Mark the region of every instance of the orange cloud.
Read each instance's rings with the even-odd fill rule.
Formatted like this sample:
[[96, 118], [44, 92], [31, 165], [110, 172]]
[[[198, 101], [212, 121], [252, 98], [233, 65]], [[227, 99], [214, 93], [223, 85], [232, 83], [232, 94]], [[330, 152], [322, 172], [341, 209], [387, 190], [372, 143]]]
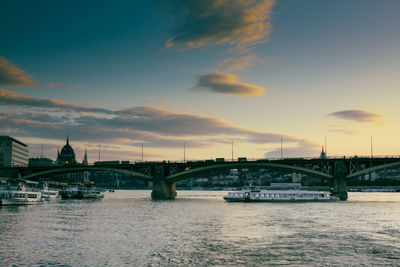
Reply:
[[59, 82], [55, 82], [57, 83], [45, 83], [45, 85], [51, 88], [56, 88], [54, 87], [60, 86], [63, 84]]
[[227, 94], [239, 96], [259, 96], [264, 94], [265, 90], [264, 88], [250, 84], [238, 82], [238, 78], [236, 75], [224, 73], [214, 72], [214, 73], [203, 75], [198, 77], [198, 81], [196, 86], [191, 89], [198, 90], [205, 90], [217, 93]]
[[28, 74], [24, 70], [20, 69], [11, 63], [3, 57], [0, 57], [0, 86], [3, 85], [3, 86], [12, 87], [32, 87], [37, 86], [37, 82], [33, 81], [33, 76]]
[[80, 89], [85, 88], [85, 86], [81, 86], [77, 85], [79, 86], [70, 86], [69, 89]]
[[33, 97], [14, 92], [10, 91], [0, 88], [0, 104], [7, 105], [22, 106], [42, 108], [53, 108], [66, 110], [80, 112], [82, 111], [87, 112], [97, 112], [109, 114], [113, 114], [113, 111], [108, 110], [100, 108], [92, 107], [85, 107], [65, 102], [57, 99]]
[[218, 63], [218, 67], [222, 68], [228, 71], [244, 71], [248, 67], [254, 66], [255, 63], [261, 63], [265, 62], [265, 60], [260, 58], [256, 55], [254, 54], [244, 56], [235, 58], [228, 58]]
[[266, 42], [272, 30], [271, 19], [272, 9], [276, 0], [217, 0], [203, 0], [201, 1], [178, 1], [176, 12], [176, 22], [172, 32], [172, 36], [166, 43], [165, 47], [172, 47], [178, 44], [182, 44], [187, 48], [195, 48], [210, 45], [227, 45], [235, 47], [237, 49], [245, 49], [256, 44]]

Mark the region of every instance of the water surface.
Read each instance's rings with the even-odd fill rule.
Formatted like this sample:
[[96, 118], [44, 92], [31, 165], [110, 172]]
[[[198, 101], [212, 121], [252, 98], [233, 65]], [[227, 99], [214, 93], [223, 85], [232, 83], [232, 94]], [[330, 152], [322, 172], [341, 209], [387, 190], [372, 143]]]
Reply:
[[103, 200], [73, 200], [54, 202], [34, 206], [4, 207], [0, 208], [0, 266], [18, 265], [117, 266], [125, 265], [136, 266], [248, 266], [283, 265], [301, 266], [342, 265], [400, 265], [400, 193], [349, 193], [349, 202], [273, 203], [225, 203], [221, 197], [227, 193], [220, 191], [178, 191], [178, 198], [174, 201], [150, 201], [150, 191], [120, 191], [106, 194]]

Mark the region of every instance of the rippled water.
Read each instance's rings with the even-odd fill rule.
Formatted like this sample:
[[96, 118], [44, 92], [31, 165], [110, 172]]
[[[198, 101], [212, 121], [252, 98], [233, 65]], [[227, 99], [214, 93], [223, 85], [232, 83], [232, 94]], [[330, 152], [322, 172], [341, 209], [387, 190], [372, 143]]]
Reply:
[[0, 266], [16, 265], [119, 266], [123, 265], [138, 266], [248, 266], [281, 265], [305, 266], [319, 265], [400, 265], [400, 193], [351, 193], [348, 202], [313, 203], [225, 203], [221, 197], [227, 192], [205, 191], [178, 191], [178, 198], [174, 201], [150, 201], [150, 191], [118, 191], [114, 193], [106, 193], [105, 199], [93, 201], [77, 200], [50, 202], [42, 205], [22, 207], [1, 207], [0, 212]]

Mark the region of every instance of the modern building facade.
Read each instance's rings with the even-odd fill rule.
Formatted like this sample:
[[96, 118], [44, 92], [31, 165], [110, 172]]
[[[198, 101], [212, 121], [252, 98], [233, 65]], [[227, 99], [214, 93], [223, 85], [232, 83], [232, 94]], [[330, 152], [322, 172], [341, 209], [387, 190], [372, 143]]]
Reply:
[[0, 167], [24, 167], [28, 166], [29, 158], [29, 153], [28, 146], [22, 142], [12, 137], [8, 136], [0, 136]]

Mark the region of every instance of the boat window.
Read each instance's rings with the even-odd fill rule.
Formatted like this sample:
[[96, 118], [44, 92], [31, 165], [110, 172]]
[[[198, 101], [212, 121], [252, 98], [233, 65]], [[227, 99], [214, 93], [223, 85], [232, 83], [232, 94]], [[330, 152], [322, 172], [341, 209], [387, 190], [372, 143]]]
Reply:
[[28, 194], [28, 198], [37, 198], [37, 195], [35, 194]]

